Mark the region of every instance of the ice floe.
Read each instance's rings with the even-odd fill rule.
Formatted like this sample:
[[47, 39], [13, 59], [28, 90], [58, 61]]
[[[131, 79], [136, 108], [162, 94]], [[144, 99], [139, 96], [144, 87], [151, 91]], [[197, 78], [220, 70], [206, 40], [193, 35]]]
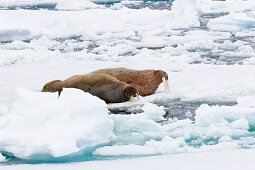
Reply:
[[57, 4], [55, 8], [55, 9], [60, 10], [76, 10], [93, 9], [103, 9], [106, 8], [102, 5], [98, 5], [92, 2], [83, 0], [74, 0], [70, 1], [66, 0], [59, 0], [58, 2], [57, 0]]
[[[118, 134], [117, 138], [127, 134], [126, 138], [129, 137], [129, 140], [136, 139], [133, 144], [125, 144], [124, 141], [115, 146], [106, 146], [95, 150], [94, 154], [107, 156], [129, 155], [147, 155], [186, 152], [200, 152], [220, 150], [228, 150], [241, 148], [243, 144], [248, 148], [253, 148], [255, 144], [253, 139], [254, 123], [255, 118], [254, 115], [255, 111], [252, 102], [252, 105], [248, 102], [244, 104], [245, 101], [250, 101], [249, 99], [255, 96], [240, 98], [238, 104], [234, 106], [214, 106], [202, 105], [196, 110], [195, 123], [192, 123], [189, 119], [183, 120], [169, 120], [169, 122], [165, 124], [156, 126], [151, 122], [145, 119], [139, 119], [142, 117], [138, 115], [128, 116], [114, 115], [115, 129], [115, 133]], [[150, 135], [150, 139], [144, 143], [139, 143], [139, 139], [147, 139]], [[253, 142], [245, 142], [245, 138], [246, 138]], [[206, 141], [211, 141], [212, 143], [206, 143]], [[117, 123], [122, 119], [121, 123]]]
[[54, 94], [35, 92], [22, 89], [17, 89], [14, 95], [14, 103], [7, 114], [1, 116], [0, 125], [0, 150], [8, 151], [14, 154], [15, 156], [24, 158], [36, 154], [50, 154], [53, 156], [62, 156], [104, 143], [108, 143], [115, 136], [112, 132], [113, 126], [113, 122], [109, 117], [105, 102], [89, 94], [76, 89], [65, 89], [59, 98]]
[[[15, 101], [1, 118], [0, 135], [1, 133], [0, 150], [12, 153], [17, 157], [33, 159], [33, 155], [41, 155], [41, 159], [46, 159], [45, 155], [49, 154], [54, 157], [57, 157], [70, 154], [84, 150], [94, 148], [94, 154], [104, 156], [135, 155], [147, 155], [188, 152], [199, 152], [242, 148], [243, 144], [247, 148], [251, 148], [255, 147], [255, 140], [253, 136], [255, 125], [255, 116], [254, 103], [251, 102], [254, 96], [243, 97], [238, 99], [238, 104], [233, 106], [209, 106], [205, 104], [201, 105], [195, 112], [195, 123], [188, 118], [183, 120], [172, 119], [166, 120], [161, 116], [165, 114], [163, 108], [147, 102], [142, 108], [143, 112], [139, 114], [123, 115], [109, 115], [106, 104], [101, 100], [96, 97], [78, 90], [72, 89], [64, 89], [59, 99], [55, 93], [48, 93], [34, 92], [22, 89], [17, 89], [13, 97]], [[116, 143], [110, 146], [99, 146], [110, 143]], [[155, 121], [166, 121], [162, 124]], [[214, 143], [208, 143], [205, 141], [211, 141]], [[250, 142], [245, 141], [246, 137]]]

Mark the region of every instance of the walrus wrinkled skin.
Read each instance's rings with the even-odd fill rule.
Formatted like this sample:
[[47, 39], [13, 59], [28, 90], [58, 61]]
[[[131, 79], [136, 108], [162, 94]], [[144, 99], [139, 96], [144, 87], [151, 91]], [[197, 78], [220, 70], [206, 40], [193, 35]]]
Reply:
[[83, 75], [79, 75], [73, 76], [63, 81], [59, 80], [56, 80], [46, 83], [42, 89], [42, 92], [58, 92], [60, 96], [62, 89], [65, 88], [75, 88], [83, 90], [84, 92], [88, 92], [93, 95], [98, 97], [108, 103], [112, 103], [121, 102], [127, 101], [131, 99], [133, 100], [133, 96], [138, 96], [138, 90], [134, 87], [118, 80], [115, 78], [109, 75], [103, 74], [85, 74]]
[[161, 70], [135, 70], [121, 67], [119, 68], [110, 68], [97, 70], [90, 73], [91, 74], [107, 74], [112, 76], [116, 78], [120, 81], [122, 81], [137, 88], [139, 92], [139, 95], [144, 96], [150, 95], [154, 93], [162, 82], [164, 82], [164, 86], [165, 90], [169, 92], [168, 78], [168, 74], [165, 71]]

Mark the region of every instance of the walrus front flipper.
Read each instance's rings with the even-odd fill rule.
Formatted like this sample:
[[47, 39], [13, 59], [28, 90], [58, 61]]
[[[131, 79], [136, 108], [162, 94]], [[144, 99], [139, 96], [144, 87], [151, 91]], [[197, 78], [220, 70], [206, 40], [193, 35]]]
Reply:
[[59, 97], [63, 89], [59, 90], [58, 91], [58, 97]]

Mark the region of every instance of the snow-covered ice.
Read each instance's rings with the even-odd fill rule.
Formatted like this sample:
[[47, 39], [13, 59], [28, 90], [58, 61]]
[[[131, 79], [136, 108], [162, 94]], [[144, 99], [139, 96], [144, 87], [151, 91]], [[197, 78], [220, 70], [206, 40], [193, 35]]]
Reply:
[[[253, 0], [228, 0], [224, 1], [202, 0], [178, 0], [166, 2], [118, 1], [97, 0], [93, 1], [77, 0], [72, 1], [64, 0], [0, 0], [0, 151], [0, 166], [10, 163], [65, 163], [77, 161], [86, 161], [88, 162], [51, 165], [17, 165], [5, 166], [6, 169], [66, 169], [94, 169], [116, 169], [121, 167], [154, 169], [158, 168], [165, 169], [180, 167], [184, 169], [202, 169], [211, 165], [211, 169], [221, 169], [230, 165], [231, 169], [252, 169], [255, 144], [255, 37], [255, 4]], [[54, 93], [40, 93], [41, 88], [46, 82], [57, 79], [64, 79], [76, 74], [83, 74], [106, 67], [126, 67], [134, 69], [162, 69], [169, 74], [170, 93], [164, 93], [162, 84], [155, 94], [137, 100], [114, 104], [108, 104], [96, 97], [76, 89], [64, 89], [60, 97]]]
[[14, 96], [14, 103], [9, 110], [9, 113], [1, 117], [0, 124], [0, 150], [8, 151], [14, 154], [15, 156], [25, 158], [37, 154], [50, 154], [55, 157], [69, 154], [91, 147], [108, 142], [115, 136], [112, 132], [113, 126], [113, 122], [108, 116], [108, 112], [106, 103], [96, 97], [77, 89], [64, 89], [59, 99], [57, 94], [34, 92], [22, 89], [16, 89]]
[[132, 170], [141, 169], [154, 170], [159, 168], [163, 170], [172, 169], [189, 169], [204, 170], [205, 168], [209, 170], [220, 169], [224, 167], [229, 168], [233, 170], [239, 170], [244, 168], [248, 170], [253, 170], [254, 168], [253, 155], [254, 157], [254, 149], [246, 150], [222, 151], [198, 153], [187, 153], [170, 155], [156, 156], [129, 159], [125, 159], [106, 161], [94, 161], [78, 163], [64, 164], [51, 164], [29, 165], [22, 165], [4, 166], [5, 170], [22, 170], [26, 169], [41, 170], [55, 170], [57, 169], [62, 170], [77, 169], [75, 170], [91, 169], [98, 170], [102, 169], [109, 170], [115, 169]]

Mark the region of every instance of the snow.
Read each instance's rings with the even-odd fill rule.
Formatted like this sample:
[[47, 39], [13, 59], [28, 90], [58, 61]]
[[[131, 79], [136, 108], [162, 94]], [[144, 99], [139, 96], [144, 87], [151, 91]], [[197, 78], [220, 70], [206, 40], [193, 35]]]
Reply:
[[[195, 0], [175, 0], [171, 10], [153, 10], [149, 8], [131, 9], [124, 5], [138, 4], [138, 2], [122, 1], [109, 7], [82, 0], [70, 1], [66, 0], [12, 1], [0, 0], [0, 17], [1, 26], [0, 33], [0, 162], [9, 160], [3, 152], [9, 152], [22, 159], [33, 160], [39, 158], [46, 161], [53, 158], [61, 162], [63, 157], [85, 152], [95, 162], [88, 162], [51, 165], [19, 165], [5, 166], [6, 169], [85, 169], [116, 169], [124, 168], [165, 169], [181, 167], [183, 169], [222, 169], [227, 166], [233, 169], [250, 169], [254, 167], [255, 139], [254, 135], [255, 123], [255, 51], [254, 47], [255, 25], [254, 1], [233, 0], [219, 1]], [[164, 93], [162, 83], [155, 94], [131, 101], [108, 105], [97, 97], [76, 89], [64, 89], [59, 99], [56, 93], [40, 93], [41, 88], [46, 82], [58, 79], [62, 80], [76, 74], [85, 74], [94, 70], [109, 67], [125, 67], [135, 69], [162, 69], [169, 74], [170, 93]], [[184, 119], [166, 118], [168, 103], [198, 104], [194, 112], [188, 110]], [[19, 9], [25, 6], [34, 6], [47, 3], [52, 9], [31, 10]], [[111, 109], [122, 111], [126, 109], [132, 114], [108, 114]], [[96, 159], [112, 159], [107, 161], [101, 161]], [[12, 7], [17, 10], [7, 10]], [[117, 159], [122, 157], [131, 159]]]
[[211, 170], [218, 169], [229, 168], [233, 170], [239, 170], [245, 167], [245, 169], [250, 170], [254, 170], [254, 155], [255, 149], [249, 150], [235, 150], [210, 152], [198, 153], [187, 153], [177, 154], [158, 156], [154, 156], [138, 158], [129, 159], [125, 159], [106, 161], [92, 161], [79, 163], [63, 164], [51, 164], [29, 165], [20, 165], [4, 166], [4, 170], [20, 170], [27, 169], [38, 170], [42, 170], [46, 169], [51, 170], [62, 169], [60, 170], [77, 169], [75, 170], [91, 169], [98, 170], [102, 168], [106, 170], [119, 169], [127, 169], [132, 170], [141, 169], [154, 170], [159, 168], [163, 170], [172, 169], [181, 169], [186, 170], [191, 169], [202, 170], [206, 169]]
[[86, 148], [109, 142], [115, 136], [112, 132], [113, 126], [113, 122], [108, 116], [108, 112], [106, 103], [98, 98], [91, 95], [80, 90], [74, 89], [64, 89], [60, 97], [58, 99], [58, 94], [35, 92], [22, 89], [16, 89], [14, 96], [14, 102], [10, 109], [9, 113], [1, 117], [0, 136], [0, 150], [4, 150], [12, 153], [18, 157], [28, 157], [34, 154], [50, 154], [55, 157], [70, 154]]
[[246, 28], [254, 28], [255, 24], [255, 19], [253, 15], [250, 15], [246, 13], [229, 13], [231, 14], [222, 17], [210, 20], [207, 26], [212, 30], [225, 31], [229, 31], [234, 33], [240, 31], [244, 30]]
[[94, 153], [95, 154], [104, 155], [102, 156], [111, 155], [147, 155], [173, 153], [184, 152], [185, 148], [183, 146], [187, 145], [186, 144], [183, 138], [180, 137], [180, 138], [173, 139], [167, 136], [160, 141], [154, 141], [156, 140], [147, 141], [143, 146], [131, 144], [127, 145], [117, 146], [108, 146], [101, 148], [97, 149]]
[[157, 105], [150, 103], [145, 103], [143, 107], [142, 108], [143, 112], [144, 111], [143, 115], [144, 117], [152, 120], [157, 121], [165, 120], [166, 119], [162, 116], [165, 115], [165, 112], [162, 106], [160, 107], [157, 106]]
[[[254, 108], [247, 105], [243, 106], [238, 104], [234, 106], [210, 106], [203, 104], [196, 110], [195, 123], [192, 123], [189, 119], [183, 120], [171, 120], [164, 124], [159, 126], [153, 122], [140, 117], [143, 114], [137, 115], [113, 115], [115, 126], [115, 133], [118, 134], [119, 141], [119, 145], [113, 146], [107, 146], [97, 149], [94, 154], [103, 156], [110, 155], [148, 155], [168, 153], [196, 152], [213, 151], [217, 150], [236, 149], [241, 148], [241, 141], [236, 140], [236, 138], [245, 137], [252, 137], [254, 132], [247, 131], [251, 128], [254, 128], [255, 112]], [[203, 144], [202, 140], [209, 140], [214, 139], [219, 140], [219, 144], [209, 145]], [[123, 144], [127, 141], [123, 141], [123, 135], [130, 136], [130, 140], [139, 144]], [[190, 140], [197, 144], [202, 144], [201, 147], [192, 147], [186, 142]], [[150, 140], [141, 145], [141, 141], [149, 137]], [[255, 143], [254, 143], [247, 147], [253, 147]], [[160, 138], [162, 139], [158, 141], [153, 140]], [[224, 139], [227, 134], [228, 140]]]
[[93, 9], [98, 9], [102, 8], [104, 9], [105, 7], [101, 5], [97, 5], [94, 3], [89, 1], [81, 0], [72, 0], [71, 2], [67, 0], [60, 0], [62, 1], [58, 1], [55, 9], [60, 10], [76, 10]]

